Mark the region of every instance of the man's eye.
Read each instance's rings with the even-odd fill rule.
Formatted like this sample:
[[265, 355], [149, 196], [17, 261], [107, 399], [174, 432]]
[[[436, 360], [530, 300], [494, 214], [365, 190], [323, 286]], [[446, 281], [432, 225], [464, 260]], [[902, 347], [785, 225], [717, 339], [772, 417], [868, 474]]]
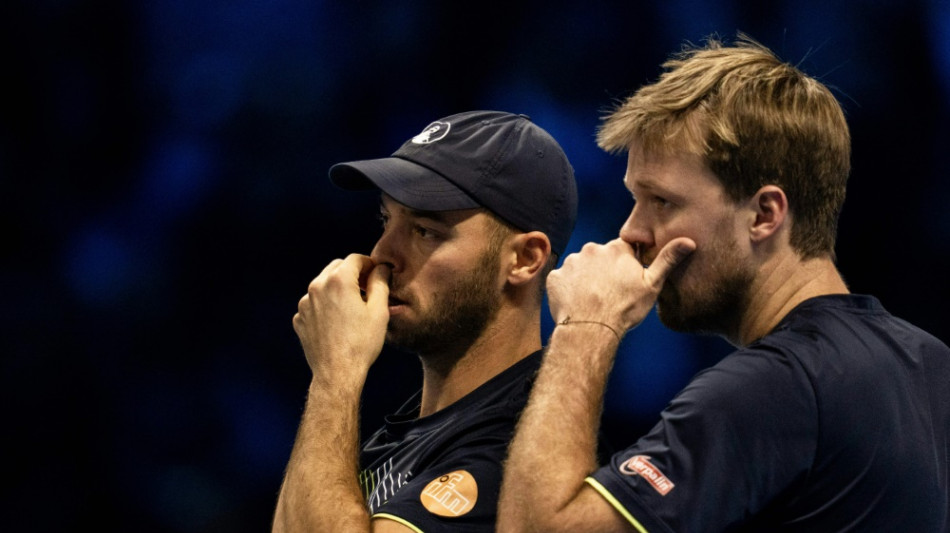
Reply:
[[389, 221], [389, 215], [384, 213], [378, 213], [377, 218], [384, 229], [387, 225]]
[[435, 233], [427, 227], [417, 225], [414, 229], [417, 235], [423, 238], [431, 238], [435, 236]]

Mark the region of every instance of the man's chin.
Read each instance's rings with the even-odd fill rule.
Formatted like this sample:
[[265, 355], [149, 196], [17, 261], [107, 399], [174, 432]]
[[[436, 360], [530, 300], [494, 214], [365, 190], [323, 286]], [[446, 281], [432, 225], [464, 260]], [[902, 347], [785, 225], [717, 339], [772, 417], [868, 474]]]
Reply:
[[681, 300], [675, 290], [671, 285], [667, 284], [661, 290], [657, 297], [656, 304], [656, 312], [662, 323], [668, 327], [667, 321], [676, 322], [675, 317], [681, 313]]
[[664, 326], [673, 331], [685, 333], [689, 331], [686, 324], [683, 323], [682, 317], [668, 306], [664, 306], [658, 302], [657, 307], [657, 315], [660, 321]]
[[405, 337], [387, 332], [385, 343], [388, 347], [395, 348], [399, 350], [414, 353], [418, 351], [416, 346], [413, 345], [411, 341], [408, 341]]
[[688, 316], [683, 306], [683, 302], [680, 294], [673, 289], [665, 286], [658, 296], [656, 308], [658, 318], [662, 324], [670, 330], [682, 333], [696, 333], [693, 317]]
[[403, 342], [407, 335], [406, 333], [408, 330], [405, 324], [394, 324], [395, 320], [390, 319], [385, 338], [386, 343], [397, 345], [401, 342]]
[[418, 317], [414, 320], [410, 317], [410, 313], [401, 313], [397, 315], [390, 315], [387, 327], [387, 336], [391, 334], [399, 335], [403, 335], [407, 332], [418, 328]]

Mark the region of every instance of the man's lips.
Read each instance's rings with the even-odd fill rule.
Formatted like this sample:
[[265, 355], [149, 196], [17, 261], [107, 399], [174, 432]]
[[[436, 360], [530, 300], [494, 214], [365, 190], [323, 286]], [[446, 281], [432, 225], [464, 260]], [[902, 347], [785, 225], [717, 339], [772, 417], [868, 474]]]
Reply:
[[390, 313], [397, 312], [407, 306], [407, 302], [397, 297], [390, 295], [388, 301], [388, 305]]

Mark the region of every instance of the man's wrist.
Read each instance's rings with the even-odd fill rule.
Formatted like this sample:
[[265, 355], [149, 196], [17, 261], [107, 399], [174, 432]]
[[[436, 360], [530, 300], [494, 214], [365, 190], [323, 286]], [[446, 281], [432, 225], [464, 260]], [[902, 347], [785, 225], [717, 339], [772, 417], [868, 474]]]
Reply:
[[606, 327], [598, 321], [575, 321], [573, 319], [566, 324], [556, 323], [549, 342], [549, 352], [552, 347], [558, 351], [564, 351], [581, 354], [588, 354], [604, 352], [613, 354], [617, 350], [622, 339], [612, 328]]
[[607, 329], [615, 336], [619, 344], [622, 340], [625, 331], [621, 328], [614, 326], [602, 321], [581, 319], [575, 319], [571, 316], [568, 316], [557, 323], [557, 326], [591, 325], [599, 326]]

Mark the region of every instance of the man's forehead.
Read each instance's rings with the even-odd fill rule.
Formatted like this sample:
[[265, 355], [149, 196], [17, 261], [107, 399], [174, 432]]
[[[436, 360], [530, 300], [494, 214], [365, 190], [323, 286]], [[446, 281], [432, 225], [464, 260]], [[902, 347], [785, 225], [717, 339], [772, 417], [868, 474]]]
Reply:
[[389, 212], [397, 210], [409, 216], [416, 218], [421, 218], [439, 221], [448, 224], [455, 224], [467, 219], [477, 214], [486, 211], [482, 208], [438, 211], [416, 209], [401, 203], [384, 192], [380, 196], [380, 208]]
[[636, 153], [630, 152], [623, 182], [628, 189], [663, 190], [671, 188], [692, 187], [697, 179], [706, 180], [714, 176], [701, 156], [689, 153], [645, 153], [641, 151]]
[[624, 186], [630, 191], [639, 190], [647, 191], [656, 190], [662, 190], [666, 189], [662, 181], [643, 169], [639, 169], [632, 172], [628, 169], [624, 176], [623, 181]]

